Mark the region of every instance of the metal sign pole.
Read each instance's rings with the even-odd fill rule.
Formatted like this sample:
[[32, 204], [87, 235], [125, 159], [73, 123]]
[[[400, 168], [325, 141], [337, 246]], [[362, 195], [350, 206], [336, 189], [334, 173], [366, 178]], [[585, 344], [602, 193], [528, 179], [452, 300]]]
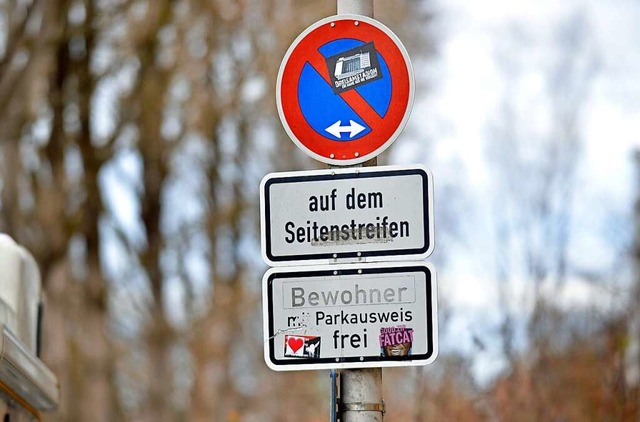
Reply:
[[[341, 422], [383, 421], [384, 403], [382, 399], [382, 368], [359, 369], [344, 370], [340, 371], [340, 399], [339, 410]], [[373, 18], [373, 0], [337, 0], [337, 14], [357, 14]], [[374, 166], [378, 163], [375, 158], [363, 164], [367, 166]]]
[[356, 14], [365, 16], [373, 18], [373, 0], [337, 0], [337, 14]]

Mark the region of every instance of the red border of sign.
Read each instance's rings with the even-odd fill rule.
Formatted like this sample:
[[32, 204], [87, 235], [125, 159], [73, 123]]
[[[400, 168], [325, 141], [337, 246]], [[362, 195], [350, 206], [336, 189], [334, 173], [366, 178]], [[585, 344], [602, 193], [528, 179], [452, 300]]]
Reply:
[[[339, 165], [351, 165], [361, 163], [375, 157], [391, 145], [403, 129], [410, 115], [414, 97], [414, 76], [408, 53], [400, 41], [390, 29], [373, 19], [357, 15], [336, 15], [316, 22], [299, 35], [286, 53], [279, 70], [276, 87], [276, 100], [280, 117], [286, 131], [296, 145], [311, 157], [328, 164]], [[298, 100], [298, 84], [304, 65], [308, 62], [321, 74], [326, 81], [330, 81], [326, 65], [322, 56], [317, 49], [329, 42], [341, 38], [350, 38], [368, 42], [373, 41], [377, 50], [385, 60], [389, 69], [392, 85], [390, 106], [383, 120], [354, 89], [339, 94], [372, 129], [370, 133], [356, 140], [346, 142], [334, 141], [318, 134], [307, 122], [300, 108]]]

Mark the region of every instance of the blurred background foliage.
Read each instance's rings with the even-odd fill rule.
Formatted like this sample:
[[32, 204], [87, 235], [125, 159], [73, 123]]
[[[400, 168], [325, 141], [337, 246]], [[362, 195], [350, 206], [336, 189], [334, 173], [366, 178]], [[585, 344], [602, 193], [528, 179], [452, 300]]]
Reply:
[[[59, 411], [45, 418], [52, 421], [319, 421], [328, 419], [329, 377], [326, 372], [273, 373], [262, 361], [261, 277], [265, 267], [260, 258], [258, 183], [267, 172], [321, 167], [296, 150], [283, 131], [275, 110], [275, 81], [280, 62], [292, 40], [310, 24], [335, 12], [335, 2], [300, 0], [4, 0], [0, 10], [0, 228], [32, 251], [41, 267], [46, 295], [44, 359], [61, 380], [63, 398]], [[590, 77], [597, 67], [582, 52], [580, 20], [567, 24], [563, 59], [545, 73], [553, 85], [546, 107], [553, 109], [550, 133], [537, 133], [522, 106], [506, 96], [490, 133], [494, 142], [486, 155], [496, 174], [494, 196], [505, 207], [494, 211], [491, 231], [496, 237], [490, 258], [503, 309], [494, 328], [504, 367], [494, 378], [480, 382], [473, 372], [473, 356], [444, 347], [431, 367], [385, 370], [386, 418], [393, 421], [530, 421], [640, 421], [638, 333], [640, 329], [640, 281], [624, 292], [615, 312], [571, 311], [557, 305], [553, 298], [569, 277], [579, 275], [606, 284], [607, 273], [580, 274], [568, 263], [570, 200], [577, 183], [573, 156], [581, 146], [578, 117]], [[428, 1], [375, 2], [376, 16], [400, 35], [416, 63], [428, 63], [437, 52], [434, 18]], [[445, 179], [440, 189], [452, 199], [438, 206], [438, 248], [461, 240], [465, 202], [456, 186]], [[619, 248], [621, 266], [640, 261], [640, 221]], [[512, 93], [523, 74], [519, 59], [507, 50], [501, 63]], [[532, 286], [523, 318], [513, 280], [523, 280]], [[429, 140], [413, 149], [411, 161], [428, 163]], [[450, 315], [446, 295], [441, 294], [441, 332], [446, 334]], [[419, 89], [428, 102], [429, 83], [418, 74]], [[436, 259], [443, 269], [453, 260], [444, 251]], [[473, 337], [477, 352], [489, 347], [484, 339]]]

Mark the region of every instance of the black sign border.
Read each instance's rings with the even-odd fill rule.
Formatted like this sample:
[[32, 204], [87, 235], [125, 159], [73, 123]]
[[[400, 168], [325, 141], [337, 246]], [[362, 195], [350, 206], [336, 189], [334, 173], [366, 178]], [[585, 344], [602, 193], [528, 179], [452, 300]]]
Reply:
[[[434, 333], [437, 329], [434, 319], [434, 303], [436, 298], [432, 297], [437, 292], [432, 292], [434, 280], [431, 269], [425, 265], [389, 267], [356, 267], [342, 268], [336, 264], [335, 268], [328, 268], [324, 270], [305, 270], [301, 266], [299, 271], [281, 272], [276, 269], [266, 280], [267, 285], [269, 356], [270, 361], [274, 366], [287, 367], [298, 365], [312, 365], [316, 364], [326, 367], [333, 365], [339, 366], [343, 364], [360, 364], [370, 362], [408, 362], [429, 360], [436, 351], [434, 347]], [[425, 354], [402, 356], [370, 356], [335, 358], [320, 358], [316, 359], [304, 358], [287, 359], [277, 360], [275, 354], [275, 336], [273, 300], [273, 279], [308, 277], [335, 277], [349, 275], [385, 274], [407, 273], [408, 272], [421, 272], [425, 274], [426, 282], [427, 350]], [[354, 369], [360, 365], [353, 365]]]
[[[369, 257], [380, 257], [421, 255], [428, 252], [431, 248], [431, 225], [433, 217], [430, 212], [429, 201], [430, 178], [428, 173], [422, 168], [401, 169], [346, 173], [328, 174], [273, 177], [265, 181], [263, 194], [265, 211], [263, 230], [264, 245], [266, 257], [275, 264], [312, 260], [332, 259], [336, 260], [348, 258]], [[423, 182], [423, 209], [427, 217], [424, 226], [424, 247], [409, 249], [394, 249], [375, 251], [357, 251], [349, 252], [308, 254], [277, 256], [272, 255], [270, 210], [271, 202], [269, 192], [271, 186], [276, 184], [319, 181], [376, 178], [392, 176], [406, 176], [409, 175], [420, 175]]]

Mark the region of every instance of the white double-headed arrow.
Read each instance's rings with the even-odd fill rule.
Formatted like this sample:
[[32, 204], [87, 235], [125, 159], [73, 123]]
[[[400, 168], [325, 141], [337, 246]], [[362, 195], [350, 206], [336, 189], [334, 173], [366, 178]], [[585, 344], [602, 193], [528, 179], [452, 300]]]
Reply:
[[366, 128], [352, 120], [349, 120], [349, 126], [341, 126], [341, 119], [325, 129], [325, 130], [332, 135], [338, 138], [341, 138], [341, 134], [348, 132], [350, 133], [349, 137], [352, 138], [364, 130]]

